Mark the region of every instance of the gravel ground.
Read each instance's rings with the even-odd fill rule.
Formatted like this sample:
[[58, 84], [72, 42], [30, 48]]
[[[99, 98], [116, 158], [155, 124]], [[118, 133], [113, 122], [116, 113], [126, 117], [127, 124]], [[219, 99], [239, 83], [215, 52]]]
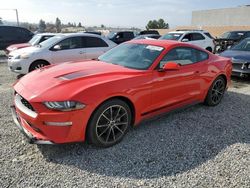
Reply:
[[0, 176], [0, 187], [184, 187], [250, 187], [250, 93], [250, 80], [235, 80], [219, 106], [215, 107], [209, 107], [198, 105], [165, 115], [143, 123], [139, 126], [130, 130], [124, 140], [119, 144], [113, 147], [105, 149], [99, 149], [83, 144], [73, 144], [52, 146], [46, 145], [31, 145], [25, 142], [24, 138], [12, 121], [9, 107], [12, 102], [11, 85], [15, 80], [15, 75], [8, 72], [6, 63], [0, 63], [0, 163], [1, 167]]

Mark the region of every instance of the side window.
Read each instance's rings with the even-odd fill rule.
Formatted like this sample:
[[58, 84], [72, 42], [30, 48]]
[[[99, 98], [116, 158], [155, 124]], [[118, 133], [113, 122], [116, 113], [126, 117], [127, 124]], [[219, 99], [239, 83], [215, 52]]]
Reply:
[[246, 36], [249, 37], [250, 37], [250, 32], [247, 32]]
[[45, 36], [41, 37], [41, 38], [39, 42], [40, 43], [52, 37], [53, 36]]
[[193, 40], [192, 39], [191, 34], [187, 34], [183, 37], [182, 41], [183, 39], [187, 39], [189, 41]]
[[164, 64], [168, 63], [169, 62], [175, 62], [181, 65], [187, 65], [202, 61], [206, 60], [209, 57], [207, 53], [202, 51], [191, 48], [185, 47], [178, 47], [169, 51], [163, 58], [160, 63], [160, 68], [162, 68]]
[[60, 46], [61, 50], [73, 49], [82, 48], [82, 42], [81, 37], [73, 37], [65, 39], [57, 44], [58, 45]]
[[117, 39], [124, 38], [124, 33], [120, 32], [121, 33], [118, 33], [116, 37]]
[[124, 34], [124, 38], [129, 39], [135, 38], [134, 37], [134, 36], [132, 32], [125, 32]]
[[203, 61], [208, 59], [209, 57], [209, 55], [205, 52], [198, 50], [194, 49], [194, 51], [196, 51], [197, 58], [197, 62]]
[[103, 39], [96, 37], [83, 37], [84, 42], [84, 46], [85, 48], [89, 48], [104, 47], [108, 47], [108, 45]]
[[192, 35], [192, 39], [193, 41], [198, 40], [204, 40], [205, 38], [202, 34], [198, 33], [193, 33]]

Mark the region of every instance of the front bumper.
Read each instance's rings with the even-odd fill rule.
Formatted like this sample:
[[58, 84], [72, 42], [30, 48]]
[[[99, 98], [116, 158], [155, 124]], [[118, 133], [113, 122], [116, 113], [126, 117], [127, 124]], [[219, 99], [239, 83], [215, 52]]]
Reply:
[[245, 77], [246, 77], [250, 76], [250, 63], [245, 63], [241, 62], [243, 63], [233, 63], [232, 75], [234, 76]]
[[44, 140], [37, 138], [30, 132], [24, 127], [20, 124], [21, 120], [17, 113], [16, 112], [15, 106], [11, 106], [12, 117], [14, 122], [19, 129], [25, 136], [27, 139], [29, 143], [34, 144], [54, 144], [53, 142], [48, 140]]
[[[56, 144], [77, 142], [81, 142], [85, 141], [85, 133], [89, 118], [92, 112], [92, 107], [88, 106], [83, 109], [65, 112], [49, 110], [47, 107], [40, 102], [35, 102], [31, 99], [34, 99], [34, 94], [31, 93], [20, 84], [15, 84], [15, 89], [14, 106], [12, 109], [13, 118], [20, 130], [20, 126], [22, 127], [21, 130], [34, 143], [43, 143], [48, 141]], [[25, 95], [25, 98], [21, 97]]]
[[20, 74], [27, 74], [28, 72], [29, 67], [30, 63], [27, 59], [14, 59], [10, 57], [8, 57], [8, 67], [10, 71]]

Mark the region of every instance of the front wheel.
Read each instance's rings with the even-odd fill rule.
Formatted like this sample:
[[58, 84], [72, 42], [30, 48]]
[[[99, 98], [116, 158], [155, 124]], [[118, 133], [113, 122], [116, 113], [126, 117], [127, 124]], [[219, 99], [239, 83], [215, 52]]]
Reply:
[[101, 105], [94, 113], [89, 123], [87, 130], [87, 137], [89, 142], [94, 145], [101, 147], [109, 147], [116, 144], [122, 140], [122, 139], [125, 135], [131, 123], [131, 111], [128, 105], [123, 101], [118, 99], [114, 99], [106, 102]]
[[30, 65], [29, 72], [30, 72], [34, 70], [39, 69], [45, 66], [49, 65], [50, 64], [45, 61], [39, 60], [34, 62]]
[[224, 78], [220, 76], [221, 77], [219, 77], [212, 83], [211, 87], [210, 87], [205, 100], [205, 104], [209, 106], [214, 106], [218, 105], [221, 101], [224, 95], [226, 87], [226, 82]]

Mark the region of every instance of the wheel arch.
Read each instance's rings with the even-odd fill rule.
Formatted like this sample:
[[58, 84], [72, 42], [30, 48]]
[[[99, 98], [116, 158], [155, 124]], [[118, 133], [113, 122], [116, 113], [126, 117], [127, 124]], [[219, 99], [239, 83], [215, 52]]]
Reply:
[[131, 117], [132, 115], [131, 121], [131, 125], [133, 125], [135, 121], [136, 111], [134, 103], [127, 97], [123, 96], [113, 96], [104, 100], [99, 104], [96, 107], [91, 114], [89, 119], [88, 121], [88, 125], [93, 115], [100, 106], [106, 102], [110, 100], [118, 99], [126, 103], [129, 107], [131, 111]]
[[31, 67], [34, 63], [41, 61], [41, 62], [45, 62], [47, 64], [45, 65], [50, 65], [50, 64], [47, 60], [43, 59], [38, 59], [34, 60], [29, 66], [29, 70], [28, 68], [29, 72]]
[[209, 90], [213, 83], [217, 78], [222, 77], [224, 80], [227, 88], [228, 81], [226, 75], [223, 73], [221, 73], [219, 74], [212, 80], [211, 81], [208, 88], [205, 92], [202, 98], [202, 100], [205, 100], [206, 97], [209, 91]]

